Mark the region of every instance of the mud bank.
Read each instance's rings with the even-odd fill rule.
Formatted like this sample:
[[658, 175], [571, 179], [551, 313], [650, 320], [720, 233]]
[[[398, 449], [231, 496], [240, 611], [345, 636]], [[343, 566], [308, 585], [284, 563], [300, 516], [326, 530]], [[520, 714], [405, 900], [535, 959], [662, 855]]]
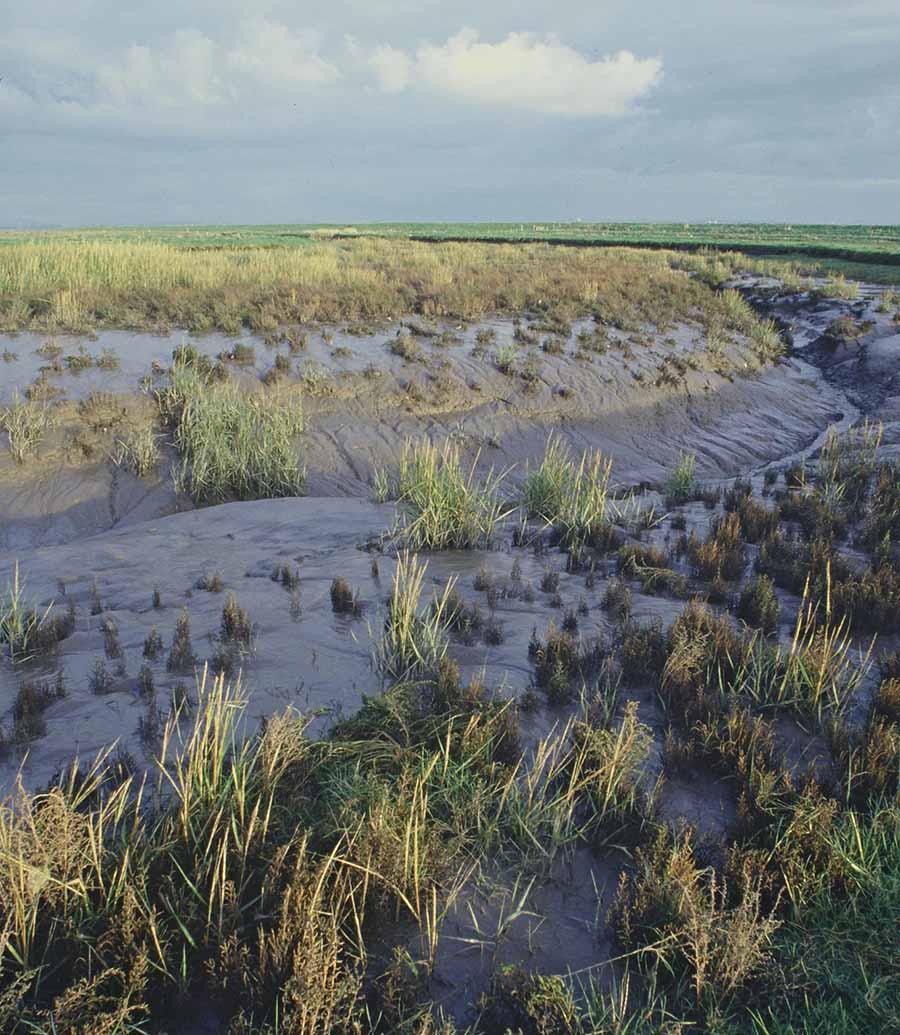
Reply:
[[[299, 444], [310, 496], [369, 496], [374, 471], [392, 466], [408, 437], [453, 438], [486, 469], [509, 470], [514, 485], [541, 454], [551, 429], [575, 448], [597, 447], [614, 457], [616, 484], [661, 483], [683, 449], [696, 453], [703, 478], [733, 477], [809, 446], [832, 423], [845, 417], [849, 405], [845, 394], [800, 355], [772, 365], [762, 365], [747, 343], [737, 339], [711, 352], [699, 328], [681, 324], [667, 331], [616, 332], [598, 339], [591, 321], [576, 322], [567, 336], [544, 336], [508, 320], [471, 326], [400, 324], [361, 337], [334, 329], [307, 336], [301, 357], [291, 356], [291, 344], [244, 340], [254, 360], [227, 366], [236, 382], [253, 392], [280, 355], [285, 382], [303, 386], [307, 429]], [[177, 340], [104, 332], [97, 347], [126, 354], [121, 369], [48, 375], [65, 398], [55, 403], [56, 422], [38, 457], [19, 467], [5, 451], [0, 456], [0, 550], [13, 551], [70, 541], [170, 513], [191, 503], [176, 499], [170, 476], [172, 456], [165, 457], [158, 474], [139, 480], [106, 460], [120, 431], [152, 421], [149, 396], [163, 364]], [[36, 341], [19, 342], [18, 362], [4, 365], [4, 393], [38, 367], [22, 367]], [[214, 335], [197, 341], [199, 351], [213, 357], [236, 344]], [[136, 394], [139, 369], [145, 391]]]

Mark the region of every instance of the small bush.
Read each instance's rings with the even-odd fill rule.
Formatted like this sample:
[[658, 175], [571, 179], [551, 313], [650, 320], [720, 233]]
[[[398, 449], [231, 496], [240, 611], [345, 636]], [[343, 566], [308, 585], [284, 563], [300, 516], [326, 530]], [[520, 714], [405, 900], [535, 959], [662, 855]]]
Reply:
[[667, 652], [667, 641], [659, 621], [644, 626], [628, 623], [625, 628], [620, 653], [620, 659], [623, 677], [627, 680], [640, 681], [653, 679], [661, 675], [666, 664]]

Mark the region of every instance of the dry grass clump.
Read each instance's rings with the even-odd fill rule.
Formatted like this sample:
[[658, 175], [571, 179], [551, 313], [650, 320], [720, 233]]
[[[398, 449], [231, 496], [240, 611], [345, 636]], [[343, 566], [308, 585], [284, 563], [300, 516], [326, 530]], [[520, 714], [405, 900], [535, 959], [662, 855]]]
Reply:
[[116, 438], [111, 455], [112, 462], [141, 478], [148, 476], [157, 466], [160, 460], [159, 439], [151, 426], [126, 432]]
[[649, 952], [678, 989], [690, 995], [697, 1013], [717, 1012], [766, 966], [772, 955], [772, 939], [780, 924], [774, 909], [766, 908], [762, 878], [749, 879], [736, 888], [712, 868], [700, 863], [689, 834], [674, 841], [662, 832], [654, 843], [639, 852], [635, 873], [621, 881], [614, 910], [614, 921], [619, 938], [627, 949]]
[[22, 400], [16, 391], [11, 405], [0, 410], [0, 428], [7, 433], [9, 448], [14, 460], [19, 464], [24, 464], [29, 455], [34, 455], [47, 433], [55, 425], [55, 417], [44, 402]]
[[306, 478], [297, 458], [294, 441], [304, 428], [301, 397], [292, 391], [283, 396], [267, 393], [247, 394], [230, 385], [212, 385], [191, 365], [177, 362], [172, 371], [170, 384], [157, 395], [161, 411], [172, 431], [173, 441], [183, 460], [175, 478], [198, 502], [207, 503], [300, 495]]
[[687, 593], [687, 580], [671, 567], [671, 561], [667, 552], [658, 548], [638, 543], [621, 546], [617, 554], [617, 565], [621, 576], [629, 578], [637, 578], [641, 583], [642, 590], [648, 594], [668, 592], [683, 598]]
[[505, 475], [491, 472], [483, 479], [476, 476], [477, 455], [466, 471], [457, 446], [447, 439], [440, 446], [421, 440], [407, 442], [402, 453], [397, 482], [397, 494], [404, 514], [394, 533], [410, 549], [466, 549], [490, 546], [498, 528], [511, 510], [499, 494]]

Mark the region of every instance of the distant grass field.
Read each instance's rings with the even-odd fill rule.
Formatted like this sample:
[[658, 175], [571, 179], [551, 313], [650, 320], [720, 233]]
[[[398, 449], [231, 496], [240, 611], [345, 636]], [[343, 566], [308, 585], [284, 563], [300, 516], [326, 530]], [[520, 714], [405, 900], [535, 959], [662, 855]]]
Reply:
[[296, 246], [318, 237], [343, 236], [368, 236], [438, 240], [526, 242], [536, 241], [592, 245], [628, 245], [693, 249], [701, 247], [742, 251], [746, 254], [863, 263], [877, 271], [879, 267], [900, 266], [900, 225], [837, 225], [542, 222], [486, 223], [378, 223], [346, 225], [329, 224], [129, 227], [89, 228], [42, 231], [0, 231], [0, 245], [19, 243], [25, 240], [107, 240], [150, 241], [184, 247]]

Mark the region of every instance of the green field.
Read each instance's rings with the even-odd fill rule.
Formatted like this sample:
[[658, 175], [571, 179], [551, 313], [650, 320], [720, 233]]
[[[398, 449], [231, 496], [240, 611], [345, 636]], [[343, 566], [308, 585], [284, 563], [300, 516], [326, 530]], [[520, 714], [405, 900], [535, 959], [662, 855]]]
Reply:
[[215, 226], [104, 227], [38, 231], [0, 231], [0, 245], [32, 240], [107, 240], [150, 241], [192, 248], [239, 247], [295, 247], [318, 237], [345, 236], [368, 236], [444, 241], [448, 240], [525, 242], [530, 241], [591, 245], [628, 245], [690, 249], [707, 248], [742, 251], [755, 256], [780, 257], [869, 280], [900, 283], [900, 226], [750, 224], [614, 223], [523, 222], [519, 223], [377, 223], [348, 225], [290, 224]]

